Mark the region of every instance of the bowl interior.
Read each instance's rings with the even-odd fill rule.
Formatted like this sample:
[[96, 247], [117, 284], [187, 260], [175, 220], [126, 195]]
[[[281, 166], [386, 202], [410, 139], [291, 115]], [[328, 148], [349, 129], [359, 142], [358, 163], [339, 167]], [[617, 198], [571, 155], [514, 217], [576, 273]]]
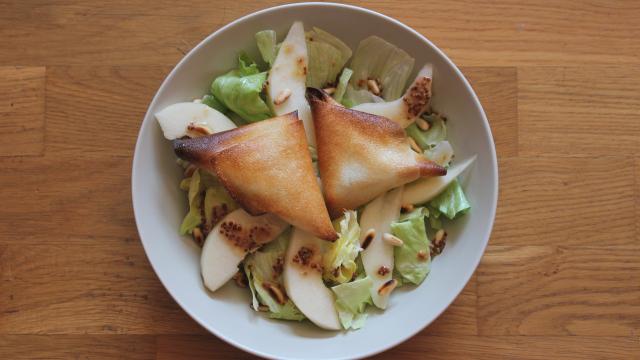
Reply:
[[[338, 4], [296, 4], [267, 9], [235, 21], [207, 38], [187, 55], [167, 78], [151, 103], [141, 128], [135, 152], [132, 180], [134, 210], [139, 233], [151, 263], [162, 282], [178, 303], [200, 324], [221, 338], [243, 349], [262, 356], [282, 358], [356, 358], [380, 352], [406, 339], [434, 320], [457, 296], [473, 273], [486, 246], [494, 219], [497, 197], [497, 166], [494, 146], [489, 127], [481, 107], [470, 86], [451, 62], [434, 46], [414, 31], [394, 20], [368, 10]], [[370, 35], [377, 35], [400, 47], [416, 58], [416, 69], [426, 62], [434, 63], [433, 107], [448, 116], [449, 137], [456, 151], [456, 159], [464, 159], [477, 153], [477, 161], [463, 177], [463, 183], [473, 208], [471, 212], [447, 227], [449, 239], [445, 252], [434, 260], [431, 273], [421, 286], [401, 288], [392, 295], [389, 308], [383, 313], [372, 312], [364, 329], [347, 332], [326, 332], [306, 322], [301, 323], [273, 321], [249, 309], [250, 296], [247, 291], [228, 284], [213, 295], [206, 291], [201, 281], [199, 267], [199, 250], [188, 237], [179, 237], [177, 230], [186, 208], [186, 198], [178, 186], [181, 175], [169, 142], [165, 140], [153, 114], [170, 104], [202, 97], [214, 76], [235, 67], [237, 52], [245, 51], [257, 58], [254, 35], [258, 30], [275, 29], [282, 40], [293, 20], [303, 20], [306, 29], [316, 25], [338, 36], [354, 49], [360, 40]]]

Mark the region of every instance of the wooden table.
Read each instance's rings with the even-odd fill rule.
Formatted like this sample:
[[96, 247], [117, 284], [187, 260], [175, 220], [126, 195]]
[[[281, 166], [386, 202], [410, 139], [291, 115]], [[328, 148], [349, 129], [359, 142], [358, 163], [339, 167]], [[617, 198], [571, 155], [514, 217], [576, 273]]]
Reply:
[[[599, 358], [640, 359], [640, 3], [629, 1], [521, 1], [499, 0], [484, 5], [474, 1], [408, 1], [356, 2], [401, 20], [434, 41], [458, 64], [471, 82], [486, 109], [496, 141], [500, 168], [500, 202], [491, 242], [479, 268], [460, 297], [431, 327], [379, 358], [448, 359], [487, 358]], [[133, 148], [140, 122], [155, 91], [172, 66], [202, 38], [233, 19], [276, 3], [269, 1], [107, 1], [13, 1], [0, 1], [0, 359], [43, 358], [119, 358], [148, 359], [246, 358], [250, 356], [208, 334], [183, 312], [162, 287], [146, 259], [135, 228], [130, 199], [130, 171]]]

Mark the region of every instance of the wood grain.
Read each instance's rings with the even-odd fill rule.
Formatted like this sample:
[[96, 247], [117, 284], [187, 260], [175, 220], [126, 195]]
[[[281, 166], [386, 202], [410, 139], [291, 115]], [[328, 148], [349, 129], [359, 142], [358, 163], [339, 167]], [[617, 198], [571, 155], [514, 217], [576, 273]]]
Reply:
[[640, 247], [622, 248], [602, 246], [590, 247], [586, 246], [491, 246], [486, 253], [478, 270], [478, 310], [479, 330], [481, 335], [570, 335], [617, 336], [638, 337], [640, 328], [640, 258], [638, 254]]
[[523, 67], [518, 70], [520, 133], [520, 150], [523, 155], [553, 154], [580, 155], [605, 155], [632, 156], [639, 153], [640, 149], [640, 66], [599, 66], [597, 67]]
[[105, 154], [130, 157], [133, 149], [141, 121], [154, 94], [170, 68], [164, 67], [124, 67], [77, 66], [73, 67], [47, 67], [47, 112], [46, 152], [51, 155], [79, 154], [84, 157], [96, 154]]
[[95, 242], [98, 237], [100, 242], [108, 240], [137, 239], [130, 199], [130, 176], [131, 162], [129, 158], [115, 157], [108, 155], [96, 155], [88, 158], [81, 153], [78, 157], [68, 156], [48, 156], [37, 158], [0, 158], [0, 197], [4, 203], [12, 206], [0, 206], [0, 243], [31, 244], [65, 244], [70, 241], [77, 242]]
[[137, 240], [130, 239], [105, 241], [99, 237], [81, 242], [55, 245], [27, 244], [6, 246], [0, 261], [0, 334], [201, 334], [205, 331], [188, 317], [168, 295], [150, 268], [141, 245]]
[[[637, 20], [640, 15], [640, 6], [634, 1], [599, 1], [585, 2], [574, 0], [560, 2], [548, 0], [525, 4], [514, 0], [500, 0], [487, 4], [470, 0], [460, 1], [401, 2], [385, 0], [381, 1], [349, 1], [348, 3], [364, 6], [399, 19], [429, 38], [449, 54], [456, 63], [464, 65], [487, 66], [590, 64], [637, 64], [640, 57], [640, 26]], [[285, 2], [258, 0], [249, 2], [213, 0], [200, 0], [177, 4], [171, 0], [155, 1], [152, 6], [142, 0], [119, 0], [107, 3], [77, 0], [56, 3], [35, 0], [26, 2], [16, 1], [5, 3], [0, 20], [0, 48], [21, 50], [0, 52], [0, 64], [51, 65], [84, 64], [88, 62], [112, 65], [173, 65], [187, 51], [207, 35], [229, 21], [257, 10]]]
[[[397, 18], [429, 38], [459, 65], [482, 101], [494, 134], [500, 169], [499, 208], [489, 248], [473, 278], [451, 307], [427, 329], [395, 348], [375, 357], [385, 359], [639, 359], [640, 349], [640, 87], [640, 3], [632, 1], [536, 1], [497, 0], [488, 4], [474, 1], [383, 1], [350, 1]], [[204, 37], [237, 17], [284, 1], [250, 1], [196, 0], [191, 2], [127, 0], [106, 1], [68, 0], [63, 2], [0, 0], [0, 269], [0, 359], [152, 359], [253, 358], [207, 333], [185, 314], [164, 290], [147, 261], [135, 228], [130, 197], [130, 173], [133, 150], [140, 122], [156, 89], [175, 63]]]
[[582, 337], [574, 336], [558, 337], [538, 336], [534, 337], [516, 336], [467, 336], [445, 337], [423, 337], [417, 336], [413, 341], [409, 341], [397, 347], [374, 358], [381, 359], [479, 359], [487, 360], [500, 359], [544, 360], [555, 359], [636, 359], [640, 346], [636, 339], [612, 337]]
[[153, 336], [126, 335], [104, 335], [100, 336], [88, 335], [50, 335], [46, 336], [34, 335], [0, 335], [0, 358], [13, 360], [32, 359], [62, 360], [71, 359], [115, 359], [146, 360], [155, 358], [155, 340]]
[[517, 69], [513, 67], [462, 67], [462, 71], [479, 97], [490, 124], [497, 153], [502, 157], [516, 156], [518, 152], [518, 96]]
[[0, 156], [12, 156], [41, 155], [44, 149], [43, 141], [45, 113], [45, 67], [0, 67], [0, 110]]
[[156, 360], [184, 360], [211, 359], [213, 354], [216, 358], [224, 359], [255, 359], [255, 356], [239, 351], [230, 345], [217, 338], [210, 336], [157, 336], [157, 355]]
[[447, 310], [421, 333], [432, 335], [447, 335], [451, 336], [460, 335], [478, 335], [478, 327], [476, 309], [477, 311], [477, 277], [474, 275], [460, 294]]
[[520, 245], [524, 246], [536, 244], [610, 247], [614, 245], [629, 245], [638, 244], [635, 237], [638, 219], [635, 215], [636, 199], [638, 195], [635, 188], [634, 160], [626, 157], [580, 157], [543, 155], [545, 156], [508, 158], [500, 161], [500, 186], [499, 205], [491, 241], [491, 245]]
[[[636, 339], [615, 337], [595, 337], [573, 336], [562, 337], [538, 336], [534, 337], [514, 336], [436, 336], [420, 334], [410, 340], [371, 359], [484, 359], [488, 360], [499, 359], [547, 360], [551, 358], [582, 359], [635, 359], [640, 347]], [[219, 340], [204, 336], [159, 336], [158, 341], [158, 360], [181, 359], [190, 360], [211, 359], [213, 353], [223, 359], [252, 359], [252, 356], [235, 351], [228, 345]]]

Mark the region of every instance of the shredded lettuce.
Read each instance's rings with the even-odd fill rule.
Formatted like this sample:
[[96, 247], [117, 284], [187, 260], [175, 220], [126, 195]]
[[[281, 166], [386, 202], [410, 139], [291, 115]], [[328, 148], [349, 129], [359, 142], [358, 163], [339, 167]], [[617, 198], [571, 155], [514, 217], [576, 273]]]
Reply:
[[264, 30], [255, 34], [256, 43], [262, 58], [269, 66], [272, 66], [277, 54], [276, 48], [277, 42], [276, 36], [276, 32], [272, 30]]
[[261, 96], [262, 91], [267, 77], [267, 72], [260, 72], [256, 64], [244, 54], [241, 54], [238, 59], [238, 68], [216, 78], [211, 85], [211, 91], [214, 97], [244, 120], [250, 122], [254, 122], [270, 118], [272, 115], [271, 111]]
[[353, 71], [352, 70], [348, 68], [344, 68], [338, 80], [338, 83], [334, 95], [333, 93], [333, 98], [338, 102], [342, 102], [344, 95], [346, 91], [349, 80], [353, 73]]
[[188, 195], [189, 211], [183, 220], [179, 231], [181, 235], [191, 234], [194, 228], [201, 224], [202, 220], [201, 211], [202, 204], [201, 183], [200, 171], [196, 169], [190, 178], [188, 189]]
[[356, 89], [365, 88], [367, 79], [375, 79], [380, 83], [382, 91], [382, 97], [387, 101], [394, 100], [402, 96], [405, 90], [407, 81], [413, 69], [415, 60], [403, 50], [377, 36], [370, 36], [360, 42], [354, 54], [350, 66], [354, 72], [350, 82]]
[[308, 68], [306, 84], [311, 87], [322, 88], [330, 84], [334, 84], [338, 75], [341, 71], [352, 54], [351, 50], [346, 44], [336, 37], [329, 33], [321, 29], [315, 27], [310, 31], [305, 34], [308, 54]]
[[181, 235], [190, 234], [193, 232], [193, 229], [200, 225], [202, 220], [200, 208], [201, 199], [201, 195], [198, 195], [195, 202], [190, 205], [189, 211], [182, 221], [179, 231]]
[[180, 189], [186, 191], [190, 190], [189, 189], [190, 184], [191, 180], [191, 177], [186, 178], [182, 179], [179, 185]]
[[363, 103], [384, 102], [384, 99], [380, 98], [369, 91], [365, 89], [355, 89], [350, 83], [346, 88], [346, 90], [342, 102], [343, 106], [350, 108]]
[[337, 240], [329, 245], [323, 257], [323, 267], [324, 269], [323, 276], [326, 281], [338, 283], [344, 283], [350, 281], [357, 269], [356, 258], [361, 249], [359, 244], [360, 228], [357, 219], [357, 213], [354, 211], [346, 211], [342, 217], [334, 221], [334, 226], [339, 236]]
[[209, 230], [215, 225], [214, 221], [220, 220], [221, 212], [226, 207], [226, 212], [230, 212], [238, 207], [234, 200], [232, 199], [222, 185], [218, 183], [214, 176], [206, 171], [196, 169], [191, 177], [182, 180], [180, 186], [183, 190], [188, 191], [189, 211], [183, 220], [180, 229], [180, 234], [184, 235], [192, 233], [194, 228], [201, 225], [203, 220], [202, 216], [204, 212], [205, 225]]
[[465, 214], [471, 207], [464, 193], [464, 192], [457, 179], [456, 179], [440, 194], [430, 202], [431, 207], [436, 209], [450, 219], [454, 219], [458, 215]]
[[358, 329], [364, 326], [367, 315], [364, 311], [367, 305], [371, 303], [370, 289], [373, 284], [372, 280], [368, 277], [363, 278], [351, 282], [338, 285], [331, 288], [336, 296], [336, 307], [340, 321], [344, 329]]
[[436, 215], [433, 215], [429, 217], [429, 224], [432, 229], [438, 230], [443, 228], [441, 219], [440, 218], [435, 216]]
[[205, 94], [202, 99], [202, 103], [214, 109], [215, 109], [224, 114], [228, 111], [228, 108], [221, 102], [212, 95], [210, 94]]
[[204, 210], [206, 225], [205, 223], [207, 229], [211, 229], [227, 214], [239, 207], [231, 197], [223, 186], [219, 184], [215, 186], [210, 186], [205, 190], [204, 205]]
[[430, 210], [425, 207], [418, 207], [416, 208], [410, 212], [401, 214], [399, 218], [399, 221], [403, 221], [410, 220], [416, 218], [421, 218], [428, 217], [430, 213], [429, 211]]
[[391, 230], [394, 235], [403, 240], [403, 245], [395, 248], [394, 252], [395, 268], [402, 279], [417, 285], [421, 283], [426, 277], [430, 270], [430, 256], [429, 241], [424, 220], [424, 216], [416, 216], [404, 221], [395, 222], [391, 224]]
[[413, 138], [422, 149], [428, 149], [447, 139], [447, 131], [446, 124], [443, 118], [434, 114], [423, 115], [423, 119], [430, 123], [430, 127], [427, 131], [423, 131], [414, 123], [405, 129], [407, 134]]
[[275, 319], [290, 320], [300, 321], [306, 318], [289, 298], [284, 304], [280, 304], [270, 293], [264, 286], [266, 282], [278, 287], [284, 293], [284, 289], [282, 277], [282, 267], [291, 232], [287, 230], [276, 239], [259, 250], [247, 257], [243, 265], [245, 273], [249, 281], [249, 285], [252, 295], [252, 306], [257, 312], [260, 304], [266, 305], [269, 310], [268, 316]]

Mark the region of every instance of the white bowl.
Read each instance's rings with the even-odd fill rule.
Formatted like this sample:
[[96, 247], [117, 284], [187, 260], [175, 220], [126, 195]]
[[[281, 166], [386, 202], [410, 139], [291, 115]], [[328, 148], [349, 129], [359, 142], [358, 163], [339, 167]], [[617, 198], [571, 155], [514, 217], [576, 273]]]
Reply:
[[[443, 312], [461, 291], [478, 265], [488, 241], [494, 220], [498, 190], [498, 176], [495, 149], [489, 125], [476, 95], [459, 70], [439, 49], [417, 32], [395, 20], [370, 10], [346, 5], [322, 3], [302, 3], [281, 6], [259, 11], [232, 22], [209, 36], [186, 55], [166, 78], [150, 105], [140, 130], [135, 150], [132, 177], [132, 198], [137, 227], [147, 255], [160, 280], [176, 301], [193, 319], [218, 337], [246, 351], [268, 358], [327, 359], [364, 357], [386, 350], [406, 340], [424, 328]], [[264, 29], [275, 29], [281, 40], [294, 20], [302, 20], [307, 28], [317, 26], [335, 34], [354, 49], [360, 40], [370, 35], [378, 35], [403, 49], [416, 58], [416, 69], [426, 62], [434, 63], [433, 107], [449, 117], [448, 128], [457, 159], [465, 159], [477, 153], [478, 157], [474, 165], [464, 176], [463, 183], [472, 206], [472, 211], [448, 227], [449, 239], [445, 252], [434, 260], [431, 273], [422, 285], [414, 288], [401, 288], [392, 295], [389, 308], [384, 312], [375, 312], [370, 315], [364, 328], [358, 331], [332, 332], [322, 330], [307, 322], [301, 323], [271, 320], [249, 308], [250, 294], [230, 283], [212, 295], [206, 291], [201, 281], [199, 265], [199, 251], [190, 238], [178, 236], [178, 228], [186, 209], [186, 197], [178, 187], [181, 175], [169, 142], [165, 140], [153, 114], [172, 103], [200, 98], [207, 91], [214, 76], [235, 67], [237, 53], [243, 50], [258, 58], [253, 34]]]

